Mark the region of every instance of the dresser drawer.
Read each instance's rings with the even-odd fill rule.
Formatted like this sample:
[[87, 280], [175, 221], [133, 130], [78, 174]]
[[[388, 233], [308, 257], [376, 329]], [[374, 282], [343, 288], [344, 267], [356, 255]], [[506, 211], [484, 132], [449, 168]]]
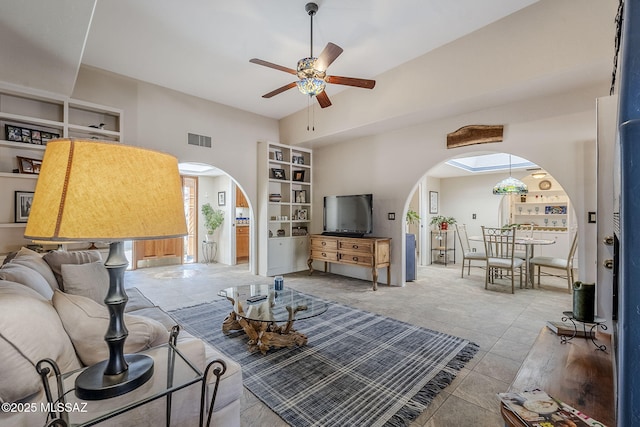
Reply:
[[372, 266], [373, 259], [372, 256], [364, 254], [365, 255], [361, 255], [354, 253], [339, 253], [338, 258], [339, 262], [346, 264], [360, 265], [365, 266]]
[[326, 251], [321, 249], [317, 250], [312, 248], [311, 253], [311, 258], [315, 260], [322, 260], [330, 262], [337, 262], [338, 260], [338, 256], [337, 252], [333, 251]]
[[311, 248], [314, 249], [323, 250], [336, 251], [338, 247], [337, 240], [335, 239], [312, 238], [311, 238]]
[[373, 242], [361, 239], [360, 240], [350, 239], [341, 239], [338, 244], [338, 250], [342, 252], [347, 252], [351, 253], [355, 252], [368, 254], [372, 254], [373, 250]]

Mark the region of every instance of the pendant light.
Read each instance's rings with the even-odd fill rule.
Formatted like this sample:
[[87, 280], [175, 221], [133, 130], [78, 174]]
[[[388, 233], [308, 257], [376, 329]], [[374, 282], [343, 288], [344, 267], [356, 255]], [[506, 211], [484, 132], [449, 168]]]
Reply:
[[528, 190], [527, 185], [521, 181], [511, 176], [511, 155], [509, 155], [509, 177], [502, 180], [496, 184], [493, 188], [493, 195], [519, 194], [527, 194]]

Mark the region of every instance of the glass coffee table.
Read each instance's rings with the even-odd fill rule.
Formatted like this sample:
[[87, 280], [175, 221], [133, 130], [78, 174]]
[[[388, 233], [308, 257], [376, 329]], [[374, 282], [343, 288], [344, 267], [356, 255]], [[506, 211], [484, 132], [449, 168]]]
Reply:
[[228, 288], [219, 292], [219, 296], [225, 296], [231, 303], [234, 309], [224, 321], [222, 326], [223, 334], [235, 330], [243, 330], [249, 336], [249, 347], [250, 351], [260, 350], [263, 355], [271, 348], [302, 346], [307, 345], [307, 336], [293, 329], [294, 320], [307, 319], [321, 314], [327, 311], [328, 304], [322, 300], [305, 295], [286, 287], [282, 290], [276, 291], [272, 285], [259, 284], [261, 285], [246, 285]]

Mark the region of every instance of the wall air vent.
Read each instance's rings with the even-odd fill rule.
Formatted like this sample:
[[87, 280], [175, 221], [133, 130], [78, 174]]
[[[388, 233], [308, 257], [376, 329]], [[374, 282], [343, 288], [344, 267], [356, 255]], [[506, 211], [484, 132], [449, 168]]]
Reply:
[[198, 146], [210, 148], [212, 147], [212, 143], [211, 138], [210, 136], [198, 135], [199, 134], [188, 133], [188, 144]]

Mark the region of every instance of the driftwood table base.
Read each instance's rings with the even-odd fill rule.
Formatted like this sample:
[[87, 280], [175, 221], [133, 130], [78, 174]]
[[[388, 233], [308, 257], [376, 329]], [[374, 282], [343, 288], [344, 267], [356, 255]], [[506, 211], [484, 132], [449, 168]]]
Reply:
[[[258, 350], [264, 355], [270, 348], [277, 348], [299, 346], [303, 346], [307, 344], [307, 336], [292, 329], [295, 313], [302, 310], [306, 310], [306, 306], [299, 306], [294, 309], [287, 306], [289, 313], [289, 319], [284, 326], [278, 326], [275, 322], [265, 321], [248, 320], [232, 311], [224, 320], [222, 326], [222, 332], [226, 334], [232, 331], [239, 330], [243, 330], [249, 338], [248, 344], [251, 352]], [[228, 298], [228, 299], [234, 304], [233, 298]]]

